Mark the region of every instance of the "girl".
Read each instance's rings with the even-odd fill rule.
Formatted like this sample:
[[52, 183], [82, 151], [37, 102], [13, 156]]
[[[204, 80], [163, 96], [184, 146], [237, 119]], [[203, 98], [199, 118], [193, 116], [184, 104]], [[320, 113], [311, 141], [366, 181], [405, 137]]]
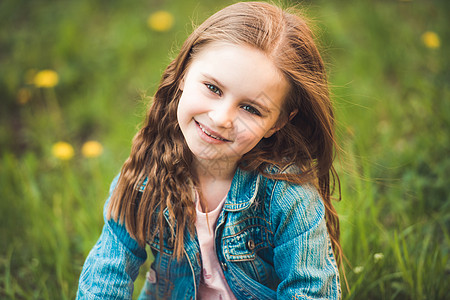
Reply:
[[81, 273], [77, 297], [81, 299], [131, 298], [139, 268], [146, 259], [145, 245], [149, 245], [154, 258], [139, 299], [285, 299], [340, 298], [339, 274], [335, 258], [340, 256], [338, 217], [331, 203], [332, 184], [337, 177], [332, 166], [335, 145], [332, 112], [324, 66], [309, 29], [301, 18], [266, 3], [246, 2], [229, 6], [210, 17], [189, 36], [178, 55], [166, 69], [143, 127], [134, 138], [131, 153], [118, 176], [111, 185], [110, 196], [104, 208], [105, 224], [99, 240], [88, 256]]

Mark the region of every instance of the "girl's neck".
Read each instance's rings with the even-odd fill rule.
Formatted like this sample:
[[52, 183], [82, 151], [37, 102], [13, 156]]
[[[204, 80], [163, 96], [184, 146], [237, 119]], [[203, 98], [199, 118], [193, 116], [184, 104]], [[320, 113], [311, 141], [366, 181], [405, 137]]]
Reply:
[[215, 181], [232, 180], [238, 163], [225, 160], [204, 160], [195, 158], [193, 163], [194, 173], [201, 184], [202, 181], [208, 182]]
[[196, 159], [193, 166], [198, 182], [199, 194], [201, 198], [200, 202], [203, 212], [209, 212], [215, 209], [228, 193], [236, 168], [236, 164], [223, 161], [220, 162], [207, 160], [200, 160]]

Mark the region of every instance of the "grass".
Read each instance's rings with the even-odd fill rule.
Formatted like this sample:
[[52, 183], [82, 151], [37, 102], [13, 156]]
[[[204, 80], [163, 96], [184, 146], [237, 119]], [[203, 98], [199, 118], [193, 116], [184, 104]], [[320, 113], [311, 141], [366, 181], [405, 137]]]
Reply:
[[[0, 2], [0, 96], [0, 187], [2, 199], [0, 203], [0, 299], [73, 299], [84, 259], [98, 237], [103, 223], [101, 212], [110, 182], [128, 155], [132, 138], [164, 68], [190, 30], [191, 20], [200, 21], [229, 2], [187, 1], [166, 4], [154, 1], [89, 1], [85, 0], [60, 2], [37, 0], [32, 2], [7, 0]], [[449, 23], [445, 13], [450, 7], [445, 1], [303, 1], [308, 15], [316, 20], [318, 35], [329, 70], [337, 117], [339, 141], [343, 150], [338, 157], [337, 166], [342, 182], [342, 202], [336, 204], [341, 218], [342, 243], [348, 262], [346, 267], [350, 293], [343, 287], [345, 299], [444, 299], [450, 292], [447, 282], [449, 273], [450, 171], [450, 109]], [[175, 26], [169, 32], [154, 32], [146, 26], [148, 14], [160, 9], [170, 11], [175, 17]], [[41, 69], [54, 69], [59, 75], [59, 83], [53, 88], [38, 88], [29, 81]], [[73, 145], [75, 156], [63, 162], [52, 155], [52, 146], [60, 140]], [[90, 140], [100, 141], [105, 151], [97, 158], [85, 158], [81, 152], [83, 144]], [[428, 48], [421, 37], [424, 32], [435, 32], [440, 39], [439, 48]], [[144, 266], [136, 285], [136, 295], [143, 284]]]

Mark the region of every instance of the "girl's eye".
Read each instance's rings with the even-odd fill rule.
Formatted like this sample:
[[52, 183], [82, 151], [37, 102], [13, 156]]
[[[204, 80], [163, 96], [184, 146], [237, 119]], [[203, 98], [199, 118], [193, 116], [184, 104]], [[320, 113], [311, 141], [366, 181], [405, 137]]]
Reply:
[[242, 108], [246, 111], [247, 111], [252, 114], [259, 116], [261, 116], [261, 114], [257, 109], [252, 106], [248, 105], [243, 105]]
[[212, 92], [220, 96], [222, 95], [222, 93], [220, 89], [219, 88], [212, 84], [207, 83], [205, 84], [208, 89]]

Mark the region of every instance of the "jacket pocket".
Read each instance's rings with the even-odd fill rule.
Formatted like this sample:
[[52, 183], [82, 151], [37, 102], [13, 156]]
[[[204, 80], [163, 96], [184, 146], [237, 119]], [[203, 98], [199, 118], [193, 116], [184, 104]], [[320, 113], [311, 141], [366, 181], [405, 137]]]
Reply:
[[259, 225], [252, 225], [246, 227], [237, 233], [233, 235], [228, 236], [224, 236], [222, 240], [224, 256], [229, 261], [245, 261], [254, 260], [256, 256], [256, 252], [262, 249], [269, 247], [269, 244], [267, 238], [266, 227]]

